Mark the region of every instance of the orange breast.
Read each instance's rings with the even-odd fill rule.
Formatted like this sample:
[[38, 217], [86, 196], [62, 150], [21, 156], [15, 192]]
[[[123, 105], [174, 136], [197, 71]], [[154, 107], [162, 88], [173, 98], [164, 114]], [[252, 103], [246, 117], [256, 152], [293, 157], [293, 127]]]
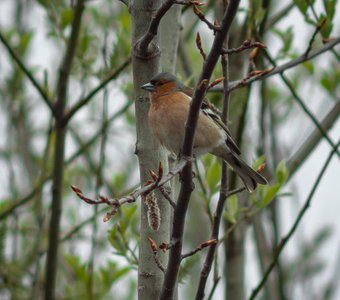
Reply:
[[[149, 124], [155, 136], [163, 146], [165, 146], [170, 151], [176, 154], [180, 152], [184, 137], [185, 127], [190, 105], [189, 102], [190, 98], [181, 92], [173, 92], [170, 94], [161, 96], [153, 95], [151, 100], [152, 104], [149, 111]], [[222, 132], [214, 122], [202, 113], [200, 113], [194, 140], [194, 153], [198, 155], [204, 153], [208, 152], [218, 144], [223, 136]]]

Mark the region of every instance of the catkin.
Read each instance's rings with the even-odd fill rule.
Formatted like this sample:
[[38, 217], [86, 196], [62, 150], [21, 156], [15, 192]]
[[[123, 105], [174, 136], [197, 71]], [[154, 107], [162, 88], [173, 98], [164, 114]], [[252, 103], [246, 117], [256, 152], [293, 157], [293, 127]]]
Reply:
[[147, 211], [148, 223], [151, 229], [155, 230], [156, 231], [159, 229], [161, 220], [160, 214], [160, 210], [158, 206], [158, 201], [154, 193], [155, 192], [152, 192], [148, 194], [145, 199], [145, 203], [147, 206]]

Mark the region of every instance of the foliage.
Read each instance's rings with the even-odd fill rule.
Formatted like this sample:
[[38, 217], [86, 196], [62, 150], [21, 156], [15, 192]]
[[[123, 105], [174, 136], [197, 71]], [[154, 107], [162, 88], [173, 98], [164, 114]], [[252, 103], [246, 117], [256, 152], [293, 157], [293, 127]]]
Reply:
[[[111, 299], [118, 295], [126, 299], [136, 299], [139, 239], [139, 204], [123, 205], [109, 223], [101, 222], [107, 210], [93, 208], [76, 198], [69, 188], [70, 184], [81, 186], [86, 194], [93, 196], [100, 194], [113, 198], [129, 194], [134, 187], [144, 184], [139, 181], [137, 161], [133, 155], [135, 144], [135, 111], [131, 108], [134, 98], [131, 70], [128, 65], [114, 78], [102, 86], [67, 124], [65, 150], [66, 155], [62, 189], [63, 198], [57, 292], [59, 299]], [[0, 132], [3, 138], [0, 143], [1, 188], [0, 193], [0, 297], [41, 299], [44, 285], [44, 260], [46, 256], [53, 189], [52, 176], [56, 145], [55, 119], [30, 80], [2, 42], [0, 60]], [[243, 225], [247, 227], [254, 216], [259, 216], [268, 229], [264, 237], [271, 249], [275, 248], [283, 233], [276, 221], [282, 216], [281, 209], [291, 198], [295, 203], [299, 195], [288, 181], [291, 177], [289, 160], [301, 142], [308, 140], [308, 136], [302, 136], [306, 127], [313, 129], [308, 121], [294, 105], [295, 100], [277, 75], [231, 93], [228, 124], [247, 161], [248, 154], [258, 157], [253, 164], [254, 169], [259, 169], [264, 162], [268, 162], [263, 174], [271, 180], [269, 185], [259, 187], [250, 196], [244, 192], [227, 197], [223, 215], [226, 231], [220, 234], [221, 240], [226, 240]], [[229, 55], [230, 81], [246, 78], [251, 71], [268, 69], [272, 67], [264, 51], [268, 51], [278, 65], [304, 55], [310, 44], [313, 49], [322, 47], [323, 42], [338, 36], [339, 3], [335, 0], [312, 1], [294, 0], [294, 6], [276, 22], [272, 21], [277, 11], [264, 5], [265, 1], [256, 0], [243, 3], [236, 23], [230, 35], [229, 47], [238, 47], [247, 39], [265, 42], [267, 49], [249, 50]], [[29, 0], [25, 1], [1, 1], [0, 32], [41, 88], [50, 102], [55, 102], [60, 63], [69, 43], [74, 17], [74, 1]], [[68, 85], [67, 112], [99, 85], [131, 55], [131, 14], [121, 1], [87, 1]], [[312, 106], [319, 120], [319, 108], [329, 108], [338, 103], [340, 74], [338, 49], [334, 48], [321, 58], [306, 61], [290, 70], [288, 76], [308, 107]], [[188, 232], [196, 232], [185, 240], [185, 249], [192, 249], [209, 238], [200, 226], [211, 229], [221, 186], [221, 164], [215, 156], [208, 155], [201, 158], [195, 171], [196, 192], [190, 208], [191, 213]], [[296, 290], [312, 286], [310, 282], [318, 282], [329, 266], [320, 256], [321, 249], [332, 237], [332, 229], [322, 227], [307, 240], [299, 239], [297, 254], [290, 258], [282, 258], [280, 286], [287, 299], [296, 297]], [[195, 44], [196, 31], [201, 33], [203, 50], [208, 54], [214, 36], [196, 16], [189, 5], [182, 10], [183, 27], [176, 74], [187, 86], [196, 81], [204, 62]], [[179, 270], [180, 296], [192, 295], [197, 287], [190, 283], [197, 279], [207, 250], [184, 260]], [[208, 1], [207, 6], [201, 8], [207, 18], [212, 21], [220, 15], [217, 1]], [[332, 296], [332, 282], [310, 288], [311, 297], [316, 293]], [[221, 92], [206, 95], [219, 109], [223, 106]], [[241, 185], [228, 170], [229, 191]], [[212, 80], [222, 76], [222, 69], [219, 65], [214, 71]], [[298, 12], [299, 21], [291, 19], [290, 11]], [[285, 142], [287, 130], [294, 141]], [[301, 27], [309, 32], [301, 37]], [[219, 255], [224, 247], [216, 247]]]

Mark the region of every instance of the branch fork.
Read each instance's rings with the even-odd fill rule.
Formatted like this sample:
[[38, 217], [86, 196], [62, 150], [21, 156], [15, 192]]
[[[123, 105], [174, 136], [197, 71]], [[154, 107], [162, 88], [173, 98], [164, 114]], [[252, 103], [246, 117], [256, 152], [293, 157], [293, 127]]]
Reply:
[[[106, 204], [107, 205], [113, 207], [111, 211], [107, 213], [103, 220], [105, 222], [109, 221], [117, 212], [118, 210], [123, 204], [135, 202], [140, 195], [143, 198], [147, 196], [151, 192], [162, 187], [183, 169], [192, 159], [187, 157], [182, 157], [174, 168], [165, 175], [163, 175], [163, 168], [161, 163], [159, 163], [158, 170], [158, 174], [156, 174], [152, 171], [150, 171], [150, 176], [155, 180], [150, 180], [145, 183], [142, 188], [140, 188], [128, 195], [118, 199], [110, 199], [103, 196], [99, 196], [99, 200], [92, 199], [87, 197], [83, 194], [82, 190], [74, 185], [71, 185], [71, 188], [80, 199], [89, 204], [92, 205]], [[166, 198], [175, 209], [176, 205], [173, 201], [169, 201], [170, 197], [169, 194]]]

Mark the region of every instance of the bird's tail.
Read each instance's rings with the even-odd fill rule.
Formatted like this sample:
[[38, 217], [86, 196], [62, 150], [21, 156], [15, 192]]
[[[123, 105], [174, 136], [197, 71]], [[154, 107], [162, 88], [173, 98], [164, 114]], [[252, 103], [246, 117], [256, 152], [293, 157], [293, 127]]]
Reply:
[[266, 179], [264, 177], [254, 170], [245, 162], [239, 157], [235, 154], [231, 152], [226, 153], [225, 151], [221, 157], [221, 158], [227, 162], [239, 176], [243, 182], [246, 188], [249, 192], [251, 192], [255, 190], [257, 186], [257, 184], [261, 184], [265, 185], [268, 183]]

